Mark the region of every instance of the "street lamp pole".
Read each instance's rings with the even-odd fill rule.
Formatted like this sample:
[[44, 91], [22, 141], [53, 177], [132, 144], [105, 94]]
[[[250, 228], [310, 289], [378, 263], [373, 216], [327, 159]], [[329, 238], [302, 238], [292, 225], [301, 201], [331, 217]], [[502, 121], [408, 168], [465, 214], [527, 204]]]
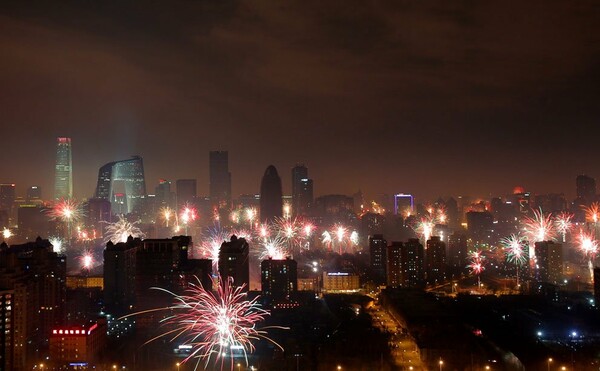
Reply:
[[552, 358], [548, 358], [547, 363], [547, 370], [550, 371], [550, 365], [553, 360]]

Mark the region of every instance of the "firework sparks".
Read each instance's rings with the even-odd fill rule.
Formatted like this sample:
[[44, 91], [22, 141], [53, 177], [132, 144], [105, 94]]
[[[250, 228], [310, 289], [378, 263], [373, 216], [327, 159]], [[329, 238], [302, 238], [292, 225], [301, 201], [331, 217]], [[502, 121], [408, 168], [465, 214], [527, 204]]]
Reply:
[[288, 253], [285, 247], [285, 243], [284, 239], [279, 236], [276, 236], [271, 238], [267, 238], [262, 242], [263, 250], [259, 256], [259, 260], [264, 260], [270, 258], [277, 260], [285, 259]]
[[266, 238], [270, 235], [271, 231], [270, 230], [270, 226], [267, 224], [261, 224], [258, 228], [258, 233], [261, 238]]
[[144, 238], [145, 234], [136, 226], [140, 222], [138, 221], [132, 223], [127, 220], [123, 215], [119, 215], [119, 221], [112, 223], [107, 223], [106, 231], [106, 235], [105, 242], [112, 241], [113, 243], [126, 242], [129, 236], [131, 236], [134, 238]]
[[358, 232], [356, 231], [352, 231], [349, 238], [350, 238], [350, 242], [354, 245], [358, 245], [359, 239]]
[[481, 273], [485, 270], [484, 261], [485, 258], [479, 250], [477, 250], [469, 253], [469, 263], [467, 267], [470, 271], [470, 273], [477, 276], [477, 287], [480, 288], [481, 286], [481, 280], [480, 282]]
[[594, 267], [593, 263], [598, 253], [598, 241], [594, 237], [593, 233], [585, 232], [580, 230], [578, 241], [578, 248], [584, 257], [588, 259], [588, 266], [590, 273], [591, 280], [593, 283], [594, 277], [593, 273]]
[[290, 204], [289, 203], [285, 203], [283, 206], [283, 215], [284, 219], [289, 219], [291, 216], [292, 208]]
[[477, 250], [469, 253], [469, 263], [467, 267], [471, 270], [471, 274], [480, 275], [485, 269], [483, 262], [484, 261], [484, 257], [481, 252], [482, 251]]
[[448, 220], [446, 209], [443, 207], [439, 207], [436, 211], [436, 219], [437, 223], [442, 224], [446, 224]]
[[524, 222], [524, 229], [530, 242], [539, 242], [554, 239], [555, 235], [555, 231], [554, 224], [552, 220], [551, 214], [544, 215], [541, 209], [539, 210], [533, 210], [533, 217], [525, 217]]
[[325, 245], [329, 248], [331, 247], [333, 241], [332, 238], [331, 234], [327, 231], [324, 231], [322, 234], [322, 243]]
[[573, 214], [566, 212], [561, 212], [556, 216], [555, 223], [556, 229], [558, 233], [562, 236], [562, 241], [566, 243], [566, 234], [571, 230], [572, 226], [572, 222]]
[[79, 257], [79, 259], [80, 265], [82, 270], [86, 270], [88, 271], [93, 267], [95, 260], [94, 262], [94, 257], [91, 251], [86, 249], [83, 252]]
[[6, 240], [7, 240], [13, 236], [13, 235], [12, 231], [8, 228], [4, 227], [2, 231], [2, 235], [5, 241]]
[[600, 203], [596, 202], [593, 202], [589, 207], [585, 206], [582, 207], [585, 212], [586, 221], [590, 223], [597, 223], [600, 217]]
[[58, 220], [69, 223], [77, 221], [83, 217], [83, 213], [82, 204], [78, 202], [73, 199], [62, 199], [64, 200], [57, 201], [49, 211], [49, 215], [52, 220]]
[[510, 236], [502, 239], [500, 242], [503, 247], [508, 262], [516, 264], [518, 266], [523, 265], [527, 262], [528, 258], [524, 249], [525, 241], [521, 236], [514, 234]]
[[175, 212], [169, 207], [162, 207], [160, 210], [160, 214], [165, 223], [165, 225], [168, 229], [171, 218], [175, 217], [177, 216]]
[[[165, 289], [155, 288], [173, 295], [175, 304], [166, 308], [158, 308], [150, 311], [160, 311], [167, 310], [176, 312], [161, 322], [174, 328], [148, 341], [166, 337], [173, 341], [178, 340], [192, 347], [192, 351], [181, 363], [196, 359], [196, 369], [202, 360], [207, 367], [212, 358], [216, 362], [221, 364], [221, 370], [227, 362], [233, 371], [234, 366], [234, 357], [237, 349], [242, 353], [247, 365], [247, 355], [255, 350], [254, 341], [265, 339], [283, 350], [281, 346], [267, 336], [266, 331], [269, 327], [258, 329], [257, 324], [265, 319], [269, 312], [261, 308], [257, 301], [258, 297], [251, 300], [246, 299], [247, 295], [244, 291], [244, 286], [234, 286], [232, 280], [219, 280], [220, 284], [213, 283], [218, 287], [216, 293], [206, 290], [197, 278], [197, 283], [190, 283], [188, 288], [184, 295], [177, 295]], [[282, 327], [270, 327], [274, 328], [287, 329]], [[147, 312], [142, 312], [133, 315], [143, 314]]]
[[414, 229], [417, 234], [421, 236], [424, 241], [425, 242], [429, 240], [430, 239], [433, 232], [434, 224], [433, 220], [430, 218], [422, 218], [421, 220]]
[[61, 255], [64, 251], [63, 250], [63, 240], [59, 237], [54, 236], [49, 238], [49, 241], [53, 247], [53, 252], [60, 253]]
[[217, 272], [218, 268], [218, 262], [220, 249], [222, 244], [229, 239], [230, 235], [219, 227], [208, 228], [205, 235], [202, 240], [200, 247], [200, 254], [205, 258], [212, 260], [213, 267], [213, 271]]

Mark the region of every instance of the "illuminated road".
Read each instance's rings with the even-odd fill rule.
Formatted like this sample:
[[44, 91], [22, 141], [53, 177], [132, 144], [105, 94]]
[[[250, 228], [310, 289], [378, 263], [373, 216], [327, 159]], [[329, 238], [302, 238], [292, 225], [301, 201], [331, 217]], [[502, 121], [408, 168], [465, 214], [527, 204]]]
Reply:
[[392, 357], [396, 366], [403, 370], [427, 370], [421, 361], [420, 352], [414, 340], [403, 326], [401, 322], [397, 320], [388, 312], [383, 308], [377, 305], [375, 305], [368, 309], [372, 318], [374, 327], [386, 332], [390, 335], [389, 345]]

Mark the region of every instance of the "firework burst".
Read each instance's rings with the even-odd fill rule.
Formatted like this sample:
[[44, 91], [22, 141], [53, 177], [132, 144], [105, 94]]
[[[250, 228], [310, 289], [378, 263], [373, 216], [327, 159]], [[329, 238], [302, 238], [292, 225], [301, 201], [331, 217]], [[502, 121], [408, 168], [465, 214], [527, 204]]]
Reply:
[[8, 228], [4, 227], [2, 231], [2, 235], [5, 241], [6, 240], [7, 240], [13, 236], [13, 235], [12, 231]]
[[259, 255], [259, 260], [264, 260], [270, 258], [277, 260], [285, 259], [289, 255], [287, 250], [285, 246], [285, 239], [279, 236], [275, 236], [264, 239], [261, 245], [263, 248]]
[[60, 254], [64, 253], [63, 246], [63, 241], [60, 237], [54, 236], [49, 238], [49, 241], [53, 247], [53, 252], [59, 253]]
[[74, 222], [80, 220], [84, 215], [83, 211], [82, 204], [73, 199], [63, 199], [54, 203], [52, 207], [48, 213], [49, 217], [53, 220], [57, 220], [62, 221], [68, 223]]
[[598, 241], [594, 238], [594, 234], [580, 230], [580, 233], [578, 239], [578, 248], [584, 257], [588, 259], [588, 267], [590, 271], [590, 276], [593, 283], [593, 273], [594, 265], [593, 263], [598, 253]]
[[113, 223], [105, 222], [107, 225], [105, 231], [106, 236], [105, 239], [105, 243], [112, 241], [113, 243], [126, 242], [129, 236], [131, 236], [134, 238], [144, 238], [145, 234], [136, 226], [140, 221], [130, 222], [122, 215], [118, 215], [119, 220]]
[[585, 212], [586, 222], [591, 223], [597, 223], [600, 217], [600, 203], [597, 202], [593, 202], [589, 207], [585, 206], [581, 207]]
[[221, 246], [225, 241], [229, 240], [230, 234], [222, 229], [218, 226], [214, 226], [216, 227], [208, 228], [205, 234], [202, 239], [200, 246], [200, 255], [208, 259], [212, 260], [213, 267], [213, 271], [216, 272], [218, 271], [218, 264], [219, 254]]
[[566, 212], [561, 212], [556, 216], [555, 221], [555, 226], [557, 231], [562, 237], [562, 242], [566, 242], [566, 235], [572, 228], [572, 222], [573, 214]]
[[80, 264], [81, 270], [83, 270], [88, 271], [92, 269], [95, 263], [94, 255], [91, 251], [91, 250], [85, 249], [82, 253], [78, 258], [78, 260]]
[[160, 210], [160, 215], [164, 222], [165, 222], [165, 225], [168, 229], [171, 219], [175, 218], [176, 219], [177, 218], [177, 214], [169, 207], [162, 207]]
[[430, 217], [426, 217], [428, 218], [422, 218], [413, 229], [417, 235], [421, 236], [424, 242], [427, 242], [430, 238], [433, 232], [434, 224], [434, 220]]
[[518, 235], [513, 234], [508, 237], [501, 239], [500, 242], [503, 248], [506, 258], [509, 263], [513, 263], [518, 266], [525, 265], [528, 259], [528, 257], [524, 248], [526, 241], [522, 237]]
[[524, 222], [523, 228], [528, 238], [531, 243], [545, 241], [554, 239], [555, 235], [555, 229], [551, 214], [544, 215], [542, 210], [541, 209], [537, 210], [533, 210], [533, 217], [525, 217], [523, 222]]
[[478, 285], [477, 283], [478, 288], [481, 287], [480, 277], [482, 272], [485, 270], [484, 261], [485, 258], [479, 250], [477, 250], [469, 253], [469, 263], [467, 267], [470, 271], [470, 273], [477, 276]]
[[234, 365], [234, 357], [241, 353], [248, 364], [247, 355], [255, 350], [254, 342], [263, 339], [268, 341], [283, 350], [281, 346], [267, 336], [266, 330], [270, 328], [288, 329], [283, 327], [272, 327], [258, 328], [257, 325], [265, 319], [269, 312], [261, 308], [257, 301], [258, 297], [248, 301], [244, 286], [234, 286], [231, 279], [212, 281], [217, 288], [215, 293], [203, 288], [199, 278], [196, 283], [189, 283], [189, 287], [183, 295], [177, 295], [165, 289], [154, 288], [168, 293], [174, 297], [174, 305], [134, 314], [133, 316], [153, 311], [170, 311], [174, 313], [161, 321], [165, 325], [170, 329], [147, 342], [162, 338], [169, 338], [171, 342], [177, 340], [192, 347], [192, 351], [181, 363], [185, 363], [195, 360], [195, 370], [203, 360], [206, 368], [213, 359], [222, 369], [228, 364], [233, 371]]

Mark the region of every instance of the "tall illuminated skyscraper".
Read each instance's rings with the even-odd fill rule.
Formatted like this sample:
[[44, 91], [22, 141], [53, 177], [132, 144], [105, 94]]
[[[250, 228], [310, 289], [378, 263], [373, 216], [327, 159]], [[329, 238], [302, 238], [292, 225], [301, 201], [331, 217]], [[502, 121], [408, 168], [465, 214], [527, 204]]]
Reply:
[[313, 180], [308, 178], [308, 168], [303, 165], [299, 164], [292, 169], [292, 213], [296, 216], [304, 216], [308, 215], [310, 207], [312, 206], [313, 198]]
[[[110, 200], [113, 212], [120, 209], [119, 205], [125, 201], [126, 205], [126, 212], [130, 213], [137, 208], [141, 200], [146, 194], [145, 177], [142, 157], [134, 155], [131, 159], [112, 162], [101, 167], [99, 171], [95, 198]], [[120, 199], [124, 196], [125, 200]]]
[[73, 196], [72, 167], [71, 138], [63, 137], [58, 137], [57, 142], [56, 160], [55, 169], [55, 188], [54, 197], [55, 199], [70, 198]]
[[260, 197], [260, 218], [264, 221], [272, 221], [277, 217], [282, 217], [283, 210], [282, 199], [282, 188], [281, 179], [278, 174], [277, 169], [271, 164], [266, 170], [261, 182]]

